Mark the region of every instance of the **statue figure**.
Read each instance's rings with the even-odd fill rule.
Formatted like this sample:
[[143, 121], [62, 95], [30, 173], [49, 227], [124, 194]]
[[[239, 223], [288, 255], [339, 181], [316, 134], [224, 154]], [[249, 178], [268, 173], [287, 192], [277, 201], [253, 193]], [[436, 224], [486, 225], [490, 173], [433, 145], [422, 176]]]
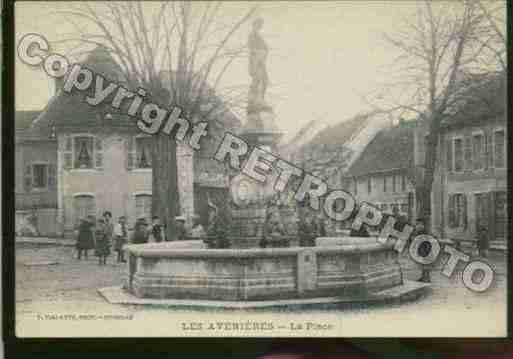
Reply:
[[263, 18], [258, 18], [253, 21], [253, 29], [248, 38], [249, 58], [249, 73], [252, 79], [249, 92], [249, 109], [265, 106], [264, 98], [268, 82], [268, 77], [265, 63], [268, 53], [268, 48], [265, 42], [259, 32], [263, 25]]

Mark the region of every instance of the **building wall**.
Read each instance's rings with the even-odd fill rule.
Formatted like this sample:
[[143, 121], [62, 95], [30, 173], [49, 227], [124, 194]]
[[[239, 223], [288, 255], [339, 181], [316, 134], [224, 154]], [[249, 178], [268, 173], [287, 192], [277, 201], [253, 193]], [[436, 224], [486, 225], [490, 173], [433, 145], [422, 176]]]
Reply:
[[[350, 192], [355, 195], [358, 202], [368, 202], [378, 206], [382, 204], [387, 204], [389, 208], [384, 211], [391, 213], [391, 204], [407, 205], [409, 193], [413, 193], [414, 189], [413, 184], [405, 177], [405, 190], [402, 189], [402, 176], [406, 176], [404, 171], [393, 171], [378, 174], [370, 174], [366, 176], [359, 176], [352, 184], [352, 188], [350, 188]], [[393, 190], [392, 179], [394, 175], [396, 178], [396, 184], [395, 191]], [[387, 177], [387, 189], [385, 193], [384, 189], [384, 178]], [[371, 192], [368, 191], [368, 181], [369, 177], [371, 182]], [[405, 214], [408, 214], [408, 212], [401, 211]]]
[[[74, 230], [74, 197], [81, 195], [89, 195], [94, 197], [95, 205], [95, 216], [100, 216], [105, 210], [109, 210], [115, 219], [122, 215], [126, 216], [129, 224], [133, 224], [136, 219], [136, 195], [152, 195], [152, 169], [128, 169], [126, 161], [127, 156], [126, 143], [133, 134], [107, 133], [93, 133], [63, 132], [58, 135], [59, 149], [58, 180], [59, 203], [58, 220], [64, 234], [68, 235]], [[103, 164], [101, 169], [65, 169], [64, 164], [64, 149], [66, 136], [78, 136], [84, 134], [92, 134], [102, 139]], [[181, 214], [186, 216], [188, 224], [192, 224], [192, 218], [195, 212], [194, 201], [194, 151], [185, 143], [178, 143], [177, 149], [178, 185], [180, 196], [180, 206]]]
[[55, 141], [26, 141], [26, 142], [16, 142], [15, 155], [15, 212], [16, 232], [20, 235], [49, 236], [56, 236], [59, 232], [56, 221], [57, 205], [57, 187], [56, 183], [51, 181], [47, 177], [47, 186], [44, 188], [36, 188], [31, 185], [26, 186], [26, 167], [36, 164], [46, 164], [55, 168], [57, 165], [57, 145]]
[[[433, 213], [440, 213], [440, 216], [434, 217], [434, 227], [443, 228], [442, 235], [451, 238], [476, 238], [476, 194], [498, 191], [507, 191], [507, 168], [496, 168], [493, 164], [493, 146], [492, 134], [495, 129], [506, 129], [506, 124], [491, 120], [485, 124], [454, 129], [443, 134], [441, 138], [439, 155], [438, 182], [433, 185], [433, 197], [439, 198], [438, 202], [433, 202]], [[463, 170], [459, 172], [449, 171], [447, 167], [447, 142], [456, 138], [470, 138], [475, 133], [483, 132], [486, 139], [484, 168], [477, 170], [469, 167], [465, 161], [463, 165]], [[466, 226], [451, 227], [449, 221], [449, 195], [462, 193], [466, 198]], [[493, 235], [494, 227], [490, 231], [492, 241], [496, 239]], [[452, 156], [454, 162], [454, 151]], [[472, 161], [474, 157], [472, 152]]]

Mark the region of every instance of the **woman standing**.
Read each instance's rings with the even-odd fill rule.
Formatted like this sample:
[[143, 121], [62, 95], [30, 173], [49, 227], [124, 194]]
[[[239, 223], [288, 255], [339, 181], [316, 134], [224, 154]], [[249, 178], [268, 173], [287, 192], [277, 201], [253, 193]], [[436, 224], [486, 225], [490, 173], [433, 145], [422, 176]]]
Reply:
[[78, 231], [78, 235], [76, 244], [76, 248], [78, 252], [78, 260], [81, 260], [82, 256], [82, 253], [84, 253], [84, 257], [87, 261], [88, 255], [88, 250], [93, 249], [94, 247], [94, 237], [93, 233], [94, 221], [87, 219], [81, 219], [81, 223], [80, 223]]
[[95, 232], [96, 242], [95, 241], [96, 247], [95, 253], [99, 260], [99, 265], [106, 265], [106, 259], [110, 254], [110, 239], [108, 233], [108, 228], [104, 219], [98, 219], [98, 225]]

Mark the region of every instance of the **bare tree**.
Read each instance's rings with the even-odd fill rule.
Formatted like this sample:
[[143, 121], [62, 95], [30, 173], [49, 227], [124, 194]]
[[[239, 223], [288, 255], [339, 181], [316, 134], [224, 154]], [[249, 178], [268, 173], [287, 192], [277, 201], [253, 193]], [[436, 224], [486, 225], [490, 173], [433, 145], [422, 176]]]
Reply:
[[506, 57], [507, 53], [507, 40], [505, 32], [506, 30], [506, 1], [488, 1], [476, 0], [479, 9], [487, 20], [484, 23], [484, 27], [487, 31], [487, 36], [481, 40], [482, 44], [491, 52], [492, 56], [499, 64], [501, 69], [506, 73], [507, 65]]
[[[442, 122], [451, 115], [469, 93], [469, 87], [480, 87], [479, 77], [474, 77], [472, 81], [465, 81], [469, 71], [476, 73], [476, 60], [483, 56], [485, 49], [482, 39], [488, 34], [484, 26], [485, 17], [475, 1], [471, 0], [444, 2], [425, 0], [418, 3], [415, 17], [406, 17], [397, 32], [385, 35], [385, 39], [399, 55], [394, 61], [392, 81], [384, 85], [374, 94], [370, 94], [367, 98], [368, 103], [375, 109], [384, 113], [394, 114], [398, 117], [411, 116], [418, 118], [426, 133], [424, 141], [425, 151], [423, 165], [413, 170], [410, 177], [414, 182], [417, 201], [417, 213], [428, 221], [431, 217], [431, 204], [430, 199], [437, 156], [437, 149]], [[490, 66], [481, 64], [480, 72], [485, 73], [490, 71]]]
[[[150, 92], [152, 101], [168, 108], [175, 106], [182, 108], [182, 115], [191, 120], [213, 119], [215, 112], [241, 104], [241, 95], [232, 89], [221, 91], [219, 87], [222, 78], [234, 61], [245, 54], [246, 45], [232, 46], [234, 35], [251, 17], [255, 11], [254, 7], [230, 24], [221, 24], [222, 2], [193, 3], [189, 1], [177, 2], [144, 3], [140, 1], [69, 4], [69, 9], [57, 12], [73, 25], [78, 35], [66, 37], [64, 41], [104, 48], [120, 66], [126, 82], [131, 89], [143, 88]], [[162, 218], [166, 225], [168, 238], [173, 238], [175, 231], [173, 218], [180, 213], [177, 177], [176, 142], [172, 136], [159, 133], [153, 136], [154, 142], [152, 158], [153, 180], [152, 212]], [[210, 121], [209, 127], [216, 126], [216, 121]]]

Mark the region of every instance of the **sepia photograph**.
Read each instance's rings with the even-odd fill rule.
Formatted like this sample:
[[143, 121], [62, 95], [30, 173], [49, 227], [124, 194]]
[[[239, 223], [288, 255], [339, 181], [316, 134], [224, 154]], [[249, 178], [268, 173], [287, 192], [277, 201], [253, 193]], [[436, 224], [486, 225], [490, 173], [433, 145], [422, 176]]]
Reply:
[[494, 0], [345, 1], [23, 1], [14, 3], [14, 184], [15, 314], [16, 338], [205, 337], [474, 337], [503, 338], [508, 335], [507, 76], [506, 1]]

